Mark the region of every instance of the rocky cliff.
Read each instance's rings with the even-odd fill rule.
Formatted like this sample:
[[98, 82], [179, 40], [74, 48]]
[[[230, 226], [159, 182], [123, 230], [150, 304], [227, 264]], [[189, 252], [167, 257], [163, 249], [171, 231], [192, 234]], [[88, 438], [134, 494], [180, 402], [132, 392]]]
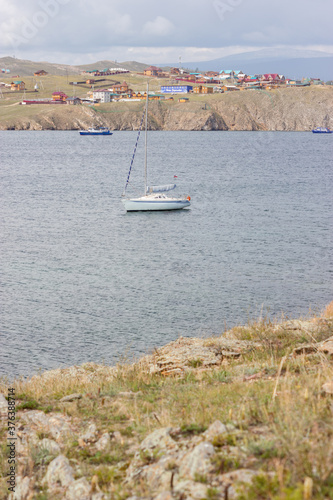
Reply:
[[[177, 97], [172, 101], [159, 101], [151, 102], [149, 108], [149, 129], [154, 130], [203, 130], [290, 131], [308, 131], [317, 126], [327, 126], [333, 128], [333, 87], [312, 86], [303, 88], [288, 88], [268, 91], [250, 90], [229, 92], [204, 96], [191, 96], [187, 103], [179, 103]], [[33, 106], [1, 105], [0, 130], [76, 130], [93, 126], [107, 126], [114, 130], [134, 130], [139, 127], [144, 102], [120, 102], [101, 105], [94, 108], [85, 105], [79, 106], [31, 105]]]

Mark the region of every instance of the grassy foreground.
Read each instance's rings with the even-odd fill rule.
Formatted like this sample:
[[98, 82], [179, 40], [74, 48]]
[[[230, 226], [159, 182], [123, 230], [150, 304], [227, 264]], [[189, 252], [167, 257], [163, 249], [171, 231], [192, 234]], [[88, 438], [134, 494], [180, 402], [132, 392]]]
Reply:
[[[206, 368], [199, 357], [188, 360], [186, 370], [173, 376], [148, 370], [149, 357], [133, 365], [126, 364], [111, 368], [88, 364], [84, 365], [72, 377], [68, 370], [51, 371], [48, 376], [35, 376], [26, 380], [15, 380], [11, 387], [15, 387], [18, 430], [25, 413], [38, 409], [47, 415], [60, 414], [70, 418], [74, 431], [73, 436], [62, 442], [62, 452], [75, 469], [75, 478], [85, 477], [91, 485], [91, 490], [106, 494], [105, 498], [126, 499], [136, 494], [138, 498], [155, 498], [148, 482], [138, 480], [135, 484], [125, 483], [126, 472], [142, 440], [156, 429], [164, 427], [178, 428], [179, 436], [185, 439], [199, 436], [216, 420], [232, 425], [230, 433], [215, 437], [212, 443], [217, 451], [213, 464], [215, 476], [243, 468], [263, 471], [267, 475], [257, 476], [249, 483], [240, 486], [236, 497], [242, 499], [333, 499], [333, 355], [319, 351], [316, 346], [333, 335], [333, 301], [319, 317], [276, 324], [263, 319], [243, 327], [237, 327], [225, 334], [231, 340], [253, 342], [256, 347], [235, 358], [225, 358], [219, 366]], [[41, 447], [34, 445], [29, 448], [28, 456], [20, 461], [18, 474], [34, 478], [33, 499], [64, 498], [61, 493], [49, 493], [42, 480], [53, 457]], [[92, 422], [100, 435], [107, 432], [116, 437], [108, 451], [99, 451], [79, 437]], [[5, 477], [8, 467], [8, 454], [6, 446], [7, 422], [3, 420], [1, 426], [0, 476]], [[196, 475], [196, 481], [207, 485], [206, 500], [229, 498], [227, 494], [212, 486], [211, 477]], [[142, 465], [152, 464], [160, 456], [157, 452], [155, 456], [141, 455]], [[61, 401], [62, 397], [78, 392], [82, 397], [69, 402]], [[8, 493], [4, 478], [1, 483], [0, 498], [7, 498]], [[215, 347], [218, 338], [204, 339], [204, 345]], [[0, 393], [8, 395], [8, 384], [3, 380], [0, 385]], [[40, 432], [39, 439], [51, 437]]]

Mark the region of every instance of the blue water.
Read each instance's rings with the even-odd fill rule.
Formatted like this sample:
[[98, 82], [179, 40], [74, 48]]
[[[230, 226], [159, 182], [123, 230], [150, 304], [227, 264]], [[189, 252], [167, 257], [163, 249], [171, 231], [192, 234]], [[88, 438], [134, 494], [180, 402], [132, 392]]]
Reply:
[[[125, 213], [120, 198], [126, 179], [137, 132], [116, 132], [111, 137], [82, 137], [76, 132], [30, 132], [0, 131], [1, 163], [1, 286], [0, 373], [4, 375], [32, 374], [36, 371], [91, 361], [111, 364], [120, 359], [132, 358], [182, 336], [203, 336], [220, 334], [227, 328], [264, 314], [297, 316], [320, 310], [333, 299], [332, 273], [333, 269], [332, 248], [333, 137], [296, 132], [150, 132], [149, 137], [149, 182], [159, 184], [170, 183], [177, 174], [178, 192], [191, 195], [192, 209], [177, 212]], [[134, 164], [130, 191], [136, 186], [141, 193], [143, 187], [143, 139]]]

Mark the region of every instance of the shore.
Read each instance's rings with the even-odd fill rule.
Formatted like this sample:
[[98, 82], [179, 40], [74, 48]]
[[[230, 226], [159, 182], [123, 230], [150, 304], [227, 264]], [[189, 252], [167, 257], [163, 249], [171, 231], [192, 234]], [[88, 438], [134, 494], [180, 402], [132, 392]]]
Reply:
[[[174, 100], [152, 101], [149, 106], [149, 129], [156, 130], [212, 131], [217, 130], [258, 131], [309, 131], [318, 126], [325, 126], [333, 128], [333, 86], [310, 86], [302, 88], [283, 88], [272, 90], [256, 90], [230, 91], [223, 94], [197, 95], [189, 93], [189, 101], [184, 103], [178, 102], [179, 95], [174, 96]], [[85, 129], [92, 126], [106, 126], [113, 130], [138, 130], [140, 123], [144, 102], [114, 102], [92, 106], [87, 104], [79, 105], [19, 105], [21, 97], [11, 95], [0, 101], [1, 116], [0, 121], [0, 130], [74, 130]]]
[[90, 363], [63, 369], [52, 370], [25, 380], [20, 378], [9, 385], [3, 380], [0, 385], [1, 434], [2, 438], [0, 498], [22, 499], [92, 499], [172, 500], [279, 499], [331, 499], [333, 489], [333, 425], [333, 301], [320, 316], [275, 322], [262, 320], [230, 330], [220, 337], [204, 338], [180, 338], [144, 357], [135, 363], [112, 366]]

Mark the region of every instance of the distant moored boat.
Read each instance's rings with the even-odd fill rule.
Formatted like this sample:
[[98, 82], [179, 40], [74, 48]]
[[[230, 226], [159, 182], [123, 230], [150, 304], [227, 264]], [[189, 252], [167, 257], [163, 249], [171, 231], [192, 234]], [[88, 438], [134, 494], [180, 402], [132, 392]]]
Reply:
[[100, 127], [96, 128], [91, 127], [86, 130], [82, 130], [80, 131], [80, 135], [112, 135], [112, 133], [108, 128], [104, 127]]
[[333, 133], [329, 128], [325, 127], [318, 127], [312, 130], [313, 133], [329, 133], [327, 134]]

